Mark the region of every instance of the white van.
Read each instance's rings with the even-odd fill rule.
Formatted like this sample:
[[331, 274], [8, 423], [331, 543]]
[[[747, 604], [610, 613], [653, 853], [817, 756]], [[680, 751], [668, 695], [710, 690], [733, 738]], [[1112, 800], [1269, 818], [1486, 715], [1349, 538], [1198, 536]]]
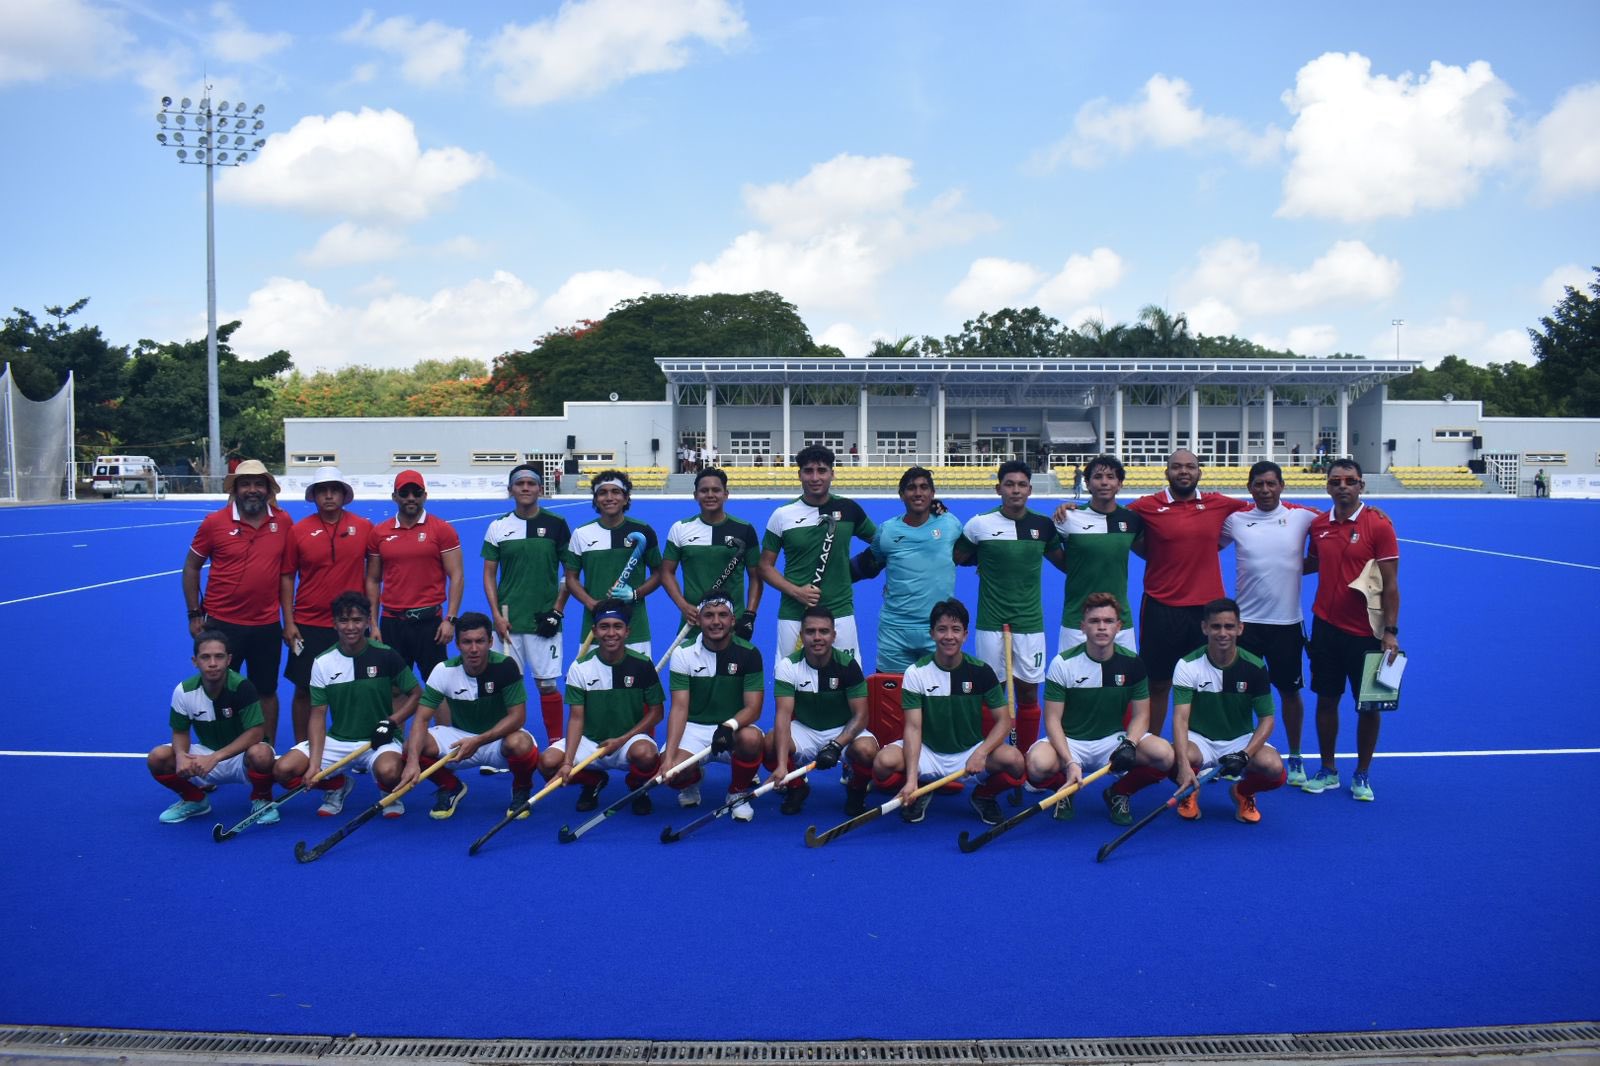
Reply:
[[157, 498], [165, 496], [167, 487], [165, 479], [160, 473], [153, 459], [147, 456], [121, 455], [102, 455], [95, 458], [91, 487], [96, 492], [106, 497], [152, 493], [152, 487]]

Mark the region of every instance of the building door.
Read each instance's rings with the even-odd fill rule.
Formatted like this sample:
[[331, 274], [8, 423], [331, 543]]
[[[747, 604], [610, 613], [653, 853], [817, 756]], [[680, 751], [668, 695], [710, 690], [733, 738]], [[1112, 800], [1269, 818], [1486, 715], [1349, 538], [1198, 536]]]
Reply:
[[1486, 465], [1486, 470], [1497, 478], [1504, 492], [1513, 495], [1519, 495], [1522, 476], [1521, 453], [1484, 453], [1482, 457]]

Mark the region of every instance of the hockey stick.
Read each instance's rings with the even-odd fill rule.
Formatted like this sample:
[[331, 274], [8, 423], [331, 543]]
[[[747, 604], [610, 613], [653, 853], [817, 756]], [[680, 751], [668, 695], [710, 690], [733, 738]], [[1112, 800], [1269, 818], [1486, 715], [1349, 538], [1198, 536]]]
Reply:
[[1111, 767], [1107, 764], [1076, 783], [1064, 787], [1056, 792], [971, 839], [965, 830], [960, 833], [958, 844], [962, 852], [971, 853], [1001, 835], [1021, 824], [1042, 811], [1054, 807], [1085, 786], [1109, 773]]
[[[612, 590], [625, 585], [642, 558], [648, 543], [644, 534], [635, 531], [628, 533], [623, 542], [632, 546], [629, 557], [621, 571], [608, 590], [605, 598], [612, 596]], [[595, 637], [595, 633], [592, 618], [592, 609], [590, 609], [591, 621], [588, 631], [581, 643], [577, 657], [580, 661], [588, 651]], [[635, 599], [630, 601], [637, 605], [639, 601]]]
[[[814, 574], [812, 585], [818, 589], [820, 602], [823, 581], [834, 544], [839, 512], [829, 511], [822, 519], [824, 527], [824, 535], [818, 562]], [[803, 637], [797, 635], [795, 650], [799, 650], [803, 645]]]
[[1102, 846], [1097, 853], [1096, 862], [1103, 862], [1119, 846], [1167, 810], [1174, 808], [1202, 785], [1206, 784], [1217, 776], [1220, 768], [1214, 766], [1189, 785], [1178, 791], [1163, 804], [1145, 816], [1115, 839]]
[[[816, 826], [808, 827], [805, 840], [808, 847], [820, 847], [843, 835], [901, 807], [903, 802], [898, 796], [820, 834], [816, 832]], [[911, 802], [967, 775], [968, 771], [964, 767], [914, 790], [910, 798]]]
[[[1005, 695], [1012, 719], [1008, 740], [1012, 747], [1017, 747], [1017, 721], [1018, 709], [1015, 692], [1015, 683], [1013, 659], [1013, 638], [1010, 624], [1002, 624], [1003, 656], [1005, 667]], [[1013, 807], [1020, 806], [1022, 795], [1022, 789], [1020, 785], [1011, 792], [1010, 801]]]
[[[707, 760], [712, 752], [709, 744], [693, 756], [665, 771], [659, 773], [631, 792], [621, 797], [574, 830], [564, 824], [559, 831], [558, 838], [561, 843], [571, 843], [613, 815], [636, 797], [645, 793], [683, 771]], [[734, 718], [721, 723], [736, 730], [739, 726]]]
[[[567, 783], [554, 776], [546, 785], [528, 799], [508, 810], [503, 818], [472, 844], [469, 849], [469, 855], [475, 855], [484, 844], [510, 822], [519, 818], [547, 794]], [[602, 749], [598, 748], [574, 767], [571, 772], [575, 773], [586, 768], [590, 763], [601, 757]]]
[[766, 794], [782, 784], [786, 786], [797, 781], [816, 767], [814, 761], [781, 776], [774, 774], [765, 782], [755, 789], [735, 794], [719, 807], [687, 824], [682, 830], [675, 832], [669, 826], [663, 829], [660, 838], [662, 843], [671, 843], [681, 839], [730, 811], [741, 802], [748, 802]]
[[212, 834], [214, 842], [220, 843], [231, 839], [245, 829], [255, 824], [270, 811], [274, 811], [289, 800], [310, 788], [318, 782], [334, 774], [350, 762], [370, 749], [370, 742], [358, 747], [333, 764], [314, 775], [302, 775], [301, 784], [292, 789], [276, 800], [249, 815], [233, 827], [225, 830], [220, 823], [215, 825]]
[[453, 747], [436, 762], [421, 772], [417, 779], [410, 784], [397, 787], [314, 847], [308, 849], [304, 841], [295, 844], [295, 857], [302, 864], [317, 860], [335, 845], [394, 803], [413, 788], [443, 768], [452, 761], [458, 748]]
[[[732, 536], [724, 538], [725, 545], [736, 552], [719, 576], [708, 589], [706, 595], [720, 591], [743, 561], [737, 553], [739, 541]], [[686, 639], [693, 627], [692, 623], [685, 621], [660, 660], [655, 663], [655, 668], [658, 675], [669, 660], [674, 649]]]

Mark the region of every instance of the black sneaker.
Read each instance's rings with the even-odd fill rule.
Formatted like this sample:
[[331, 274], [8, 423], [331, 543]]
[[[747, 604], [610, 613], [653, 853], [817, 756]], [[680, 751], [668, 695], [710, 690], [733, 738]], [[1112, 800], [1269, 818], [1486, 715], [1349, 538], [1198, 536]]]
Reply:
[[904, 821], [913, 824], [922, 822], [926, 816], [927, 810], [932, 798], [932, 793], [921, 796], [901, 808], [900, 815]]
[[455, 790], [437, 789], [430, 813], [430, 818], [437, 820], [449, 819], [454, 813], [457, 805], [467, 791], [466, 785], [462, 781]]
[[1109, 820], [1114, 824], [1120, 826], [1132, 826], [1133, 820], [1129, 796], [1112, 791], [1109, 787], [1102, 794], [1108, 809]]
[[989, 825], [998, 825], [1003, 819], [1003, 813], [998, 802], [992, 795], [984, 795], [974, 791], [969, 798], [969, 804], [983, 822]]
[[648, 791], [634, 797], [630, 804], [630, 809], [633, 814], [639, 816], [645, 816], [653, 813], [653, 803]]
[[847, 789], [844, 809], [846, 814], [852, 817], [858, 816], [866, 812], [866, 804], [867, 791], [866, 787], [852, 789]]
[[795, 815], [801, 813], [810, 791], [810, 785], [801, 780], [785, 790], [784, 798], [779, 811], [785, 815]]
[[603, 771], [599, 771], [600, 778], [595, 784], [583, 786], [580, 796], [575, 805], [575, 810], [579, 812], [587, 812], [597, 808], [600, 793], [607, 786], [609, 779], [609, 775]]
[[[513, 789], [506, 813], [509, 817], [520, 806], [528, 801], [532, 795], [532, 788]], [[529, 817], [532, 809], [524, 808], [516, 816], [518, 820], [523, 820]]]

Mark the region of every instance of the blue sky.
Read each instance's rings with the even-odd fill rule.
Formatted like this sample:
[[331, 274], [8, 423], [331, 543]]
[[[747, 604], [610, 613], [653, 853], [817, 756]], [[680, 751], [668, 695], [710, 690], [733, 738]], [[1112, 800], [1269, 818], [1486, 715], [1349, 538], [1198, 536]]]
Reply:
[[264, 104], [268, 145], [243, 167], [217, 171], [219, 313], [244, 320], [234, 344], [247, 356], [287, 347], [303, 370], [465, 355], [485, 360], [645, 291], [778, 291], [797, 305], [816, 339], [860, 355], [876, 338], [953, 332], [978, 311], [1036, 304], [1065, 322], [1131, 320], [1150, 302], [1186, 313], [1199, 332], [1230, 333], [1304, 353], [1394, 354], [1397, 317], [1402, 356], [1432, 361], [1452, 352], [1478, 363], [1529, 358], [1525, 330], [1600, 258], [1600, 20], [1592, 3], [1095, 4], [673, 0], [461, 5], [181, 4], [108, 0], [11, 0], [0, 6], [0, 129], [11, 149], [0, 179], [8, 209], [0, 288], [7, 308], [92, 300], [86, 315], [117, 343], [201, 336], [205, 326], [203, 168], [179, 165], [155, 140], [160, 96], [198, 97], [208, 75], [215, 99]]

